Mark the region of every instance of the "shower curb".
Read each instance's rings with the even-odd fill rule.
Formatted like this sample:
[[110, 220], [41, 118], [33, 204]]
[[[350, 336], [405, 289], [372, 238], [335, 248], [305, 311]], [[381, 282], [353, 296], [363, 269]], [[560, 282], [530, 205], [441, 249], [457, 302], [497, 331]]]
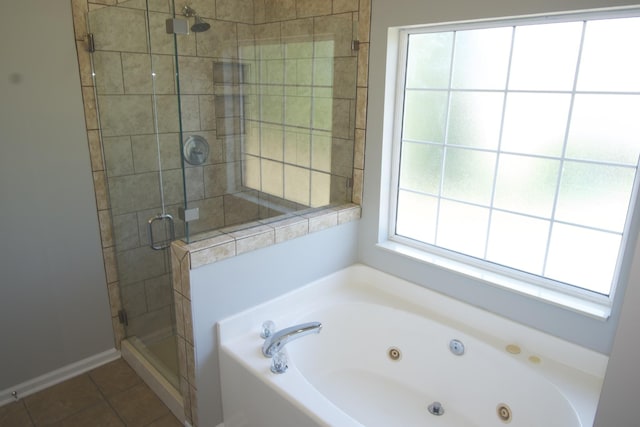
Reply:
[[123, 340], [121, 344], [121, 349], [122, 357], [170, 410], [179, 421], [185, 425], [185, 417], [182, 397], [178, 391], [164, 378], [158, 373], [155, 369], [129, 341]]

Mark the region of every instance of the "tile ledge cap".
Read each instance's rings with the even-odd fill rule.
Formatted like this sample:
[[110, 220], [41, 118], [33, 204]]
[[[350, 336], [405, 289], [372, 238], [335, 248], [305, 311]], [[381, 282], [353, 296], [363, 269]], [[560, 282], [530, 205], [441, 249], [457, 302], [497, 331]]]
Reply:
[[[212, 250], [221, 245], [232, 241], [236, 242], [244, 237], [235, 238], [232, 234], [221, 233], [209, 238], [191, 243], [187, 243], [181, 240], [173, 241], [172, 246], [179, 247], [180, 251], [185, 251], [189, 254]], [[330, 228], [338, 226], [359, 219], [361, 215], [361, 206], [354, 203], [347, 203], [342, 205], [332, 206], [314, 212], [319, 215], [330, 214], [338, 214], [341, 212], [351, 211], [356, 209], [359, 210], [358, 215], [349, 216], [347, 221], [333, 225]], [[297, 217], [302, 221], [309, 221], [308, 212], [299, 214], [294, 213], [293, 216], [286, 214], [282, 216], [285, 220]], [[244, 230], [251, 230], [251, 228], [264, 228], [265, 223], [260, 223], [254, 227], [250, 227]], [[209, 263], [201, 264], [192, 268], [193, 269], [217, 262], [217, 259]], [[292, 239], [292, 240], [314, 233], [309, 231], [309, 233]], [[278, 217], [274, 217], [273, 222], [278, 221]], [[279, 243], [275, 242], [266, 247]], [[221, 239], [222, 235], [225, 238]]]

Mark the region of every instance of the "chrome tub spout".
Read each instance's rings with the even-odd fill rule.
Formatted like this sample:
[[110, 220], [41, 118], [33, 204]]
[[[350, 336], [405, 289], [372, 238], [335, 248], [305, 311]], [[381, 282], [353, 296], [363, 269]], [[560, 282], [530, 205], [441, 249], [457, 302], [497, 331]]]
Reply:
[[322, 327], [321, 322], [311, 322], [297, 325], [275, 332], [266, 338], [262, 348], [263, 355], [270, 358], [283, 349], [288, 342], [313, 333], [319, 333]]

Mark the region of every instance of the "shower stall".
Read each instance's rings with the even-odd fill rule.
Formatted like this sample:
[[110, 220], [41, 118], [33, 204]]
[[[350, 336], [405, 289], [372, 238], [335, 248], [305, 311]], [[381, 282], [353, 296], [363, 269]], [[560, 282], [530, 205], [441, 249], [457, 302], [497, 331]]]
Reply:
[[192, 242], [209, 237], [231, 226], [238, 228], [294, 212], [352, 201], [356, 104], [358, 0], [245, 0], [130, 0], [108, 5], [89, 3], [87, 23], [99, 129], [105, 166], [119, 287], [119, 315], [127, 339], [179, 391], [178, 359], [175, 342], [176, 331], [169, 246], [174, 239]]

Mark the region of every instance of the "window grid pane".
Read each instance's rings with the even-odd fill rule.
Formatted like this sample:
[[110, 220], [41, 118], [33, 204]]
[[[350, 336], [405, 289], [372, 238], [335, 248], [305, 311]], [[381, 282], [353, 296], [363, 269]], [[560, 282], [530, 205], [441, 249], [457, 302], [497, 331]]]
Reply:
[[[636, 119], [640, 112], [639, 75], [623, 88], [616, 86], [616, 92], [582, 93], [575, 87], [599, 84], [594, 57], [601, 47], [596, 37], [606, 32], [601, 28], [616, 27], [602, 21], [589, 32], [592, 21], [574, 22], [428, 33], [409, 34], [395, 234], [559, 282], [608, 295], [618, 263], [640, 150], [640, 120]], [[470, 64], [479, 64], [477, 53], [497, 49], [475, 73]], [[638, 51], [640, 43], [636, 37], [634, 42], [624, 41], [627, 48]], [[540, 34], [563, 35], [561, 44]], [[583, 52], [584, 34], [588, 36], [588, 52]], [[589, 57], [581, 69], [580, 57], [584, 53]], [[640, 27], [640, 18], [631, 18], [632, 23]], [[614, 59], [636, 67], [628, 59]], [[533, 67], [526, 55], [537, 60]], [[586, 261], [588, 268], [578, 267]], [[511, 56], [505, 54], [511, 45]]]

